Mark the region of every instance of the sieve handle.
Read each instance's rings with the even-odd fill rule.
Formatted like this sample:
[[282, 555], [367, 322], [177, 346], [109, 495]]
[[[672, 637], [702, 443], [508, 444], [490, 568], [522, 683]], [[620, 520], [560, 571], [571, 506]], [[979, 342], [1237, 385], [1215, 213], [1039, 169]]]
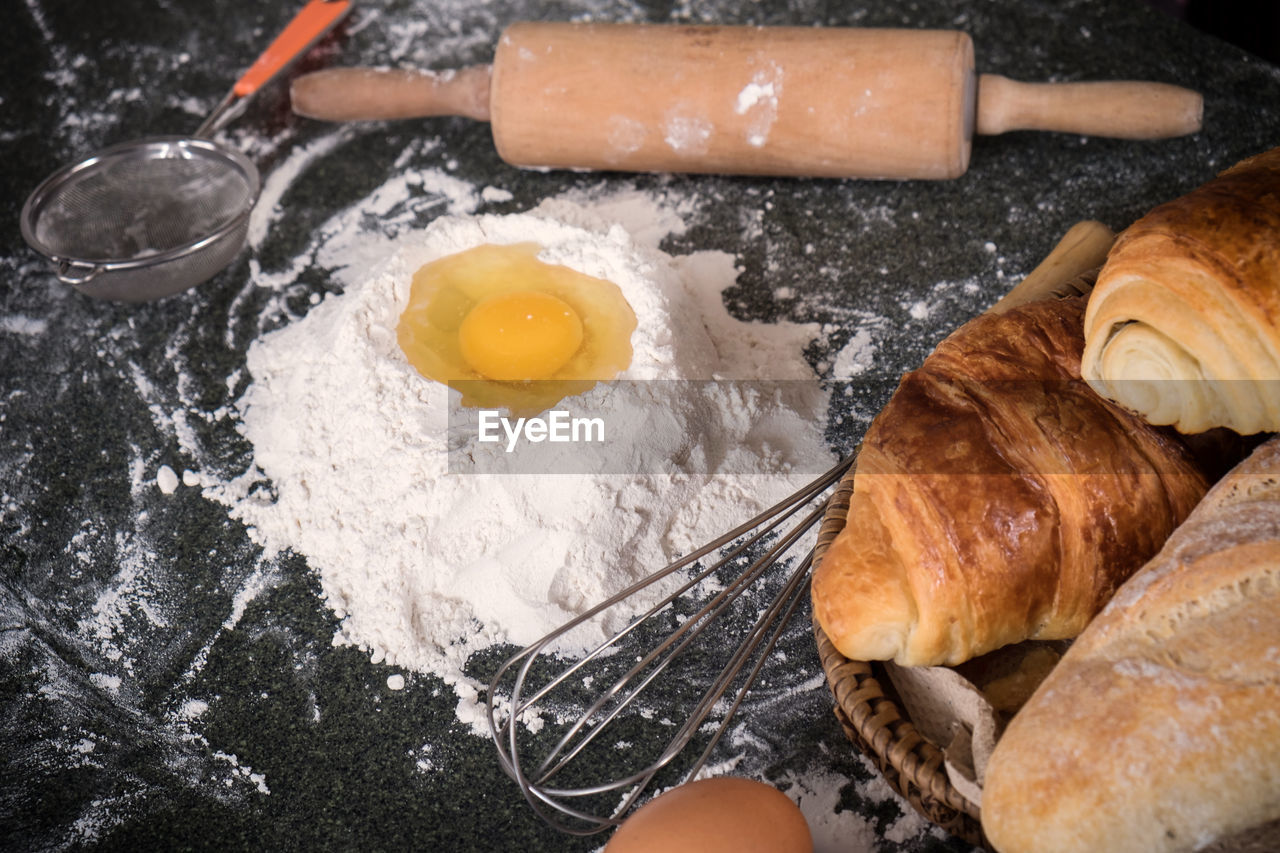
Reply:
[[231, 108], [253, 94], [304, 53], [335, 26], [353, 7], [353, 0], [309, 0], [277, 37], [233, 85], [213, 111], [193, 134], [197, 138], [209, 138], [225, 121]]
[[[83, 286], [99, 275], [103, 270], [102, 265], [89, 264], [81, 262], [62, 260], [58, 265], [56, 272], [57, 278], [63, 283], [75, 287]], [[83, 272], [73, 274], [72, 270], [79, 270]]]
[[246, 97], [254, 93], [291, 62], [304, 53], [340, 21], [352, 5], [350, 0], [310, 0], [241, 77], [235, 84], [233, 91], [237, 97]]

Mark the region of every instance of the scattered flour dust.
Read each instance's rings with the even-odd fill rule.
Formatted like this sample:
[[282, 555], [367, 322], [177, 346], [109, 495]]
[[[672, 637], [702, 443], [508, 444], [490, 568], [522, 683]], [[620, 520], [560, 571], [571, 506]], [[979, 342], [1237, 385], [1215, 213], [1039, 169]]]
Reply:
[[[815, 853], [856, 853], [880, 850], [884, 840], [901, 846], [929, 831], [931, 826], [917, 813], [911, 810], [904, 810], [903, 815], [883, 832], [878, 831], [873, 821], [853, 810], [840, 808], [839, 798], [841, 789], [849, 781], [833, 772], [818, 769], [804, 774], [788, 774], [778, 782], [778, 787], [797, 803], [810, 829]], [[874, 802], [891, 801], [896, 796], [880, 775], [876, 774], [860, 793]]]
[[[679, 227], [679, 220], [649, 197], [634, 192], [593, 204], [559, 197], [523, 214], [447, 215], [396, 237], [380, 267], [312, 308], [306, 316], [255, 341], [247, 357], [252, 381], [237, 404], [243, 432], [253, 444], [255, 467], [219, 494], [269, 551], [289, 548], [304, 555], [320, 578], [324, 596], [343, 622], [335, 642], [361, 646], [377, 661], [439, 675], [458, 692], [458, 718], [484, 733], [484, 713], [463, 668], [470, 654], [497, 642], [530, 643], [591, 606], [782, 497], [834, 461], [822, 437], [828, 399], [818, 382], [786, 383], [807, 390], [774, 397], [725, 391], [718, 405], [685, 406], [664, 398], [666, 429], [679, 432], [700, 466], [623, 475], [506, 476], [450, 473], [445, 433], [451, 390], [416, 373], [398, 347], [395, 330], [416, 268], [432, 260], [484, 243], [536, 242], [542, 259], [617, 283], [638, 316], [628, 379], [815, 379], [801, 352], [820, 331], [810, 324], [745, 324], [727, 315], [720, 294], [737, 277], [732, 256], [717, 251], [672, 258], [657, 248], [658, 240]], [[581, 652], [618, 627], [625, 613], [589, 623], [558, 651]], [[363, 263], [371, 249], [345, 234], [343, 252]], [[502, 454], [503, 446], [471, 441], [471, 455]]]
[[866, 373], [873, 366], [876, 347], [871, 332], [868, 328], [860, 327], [854, 333], [846, 344], [836, 355], [832, 368], [832, 374], [837, 377], [848, 378]]

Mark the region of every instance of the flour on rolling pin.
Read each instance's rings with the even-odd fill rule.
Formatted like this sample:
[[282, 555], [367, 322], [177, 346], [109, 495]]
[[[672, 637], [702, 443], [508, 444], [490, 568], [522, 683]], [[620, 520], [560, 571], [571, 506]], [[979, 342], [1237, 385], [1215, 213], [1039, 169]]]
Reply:
[[511, 25], [500, 38], [492, 65], [441, 73], [341, 68], [306, 74], [293, 82], [293, 106], [299, 114], [330, 120], [378, 119], [457, 114], [491, 122], [497, 152], [507, 162], [524, 167], [901, 179], [948, 179], [964, 174], [969, 164], [972, 135], [1022, 130], [1044, 130], [1137, 139], [1181, 136], [1200, 129], [1203, 103], [1200, 94], [1169, 84], [1122, 81], [1033, 85], [975, 71], [973, 41], [963, 31], [788, 27], [740, 27], [524, 22]]

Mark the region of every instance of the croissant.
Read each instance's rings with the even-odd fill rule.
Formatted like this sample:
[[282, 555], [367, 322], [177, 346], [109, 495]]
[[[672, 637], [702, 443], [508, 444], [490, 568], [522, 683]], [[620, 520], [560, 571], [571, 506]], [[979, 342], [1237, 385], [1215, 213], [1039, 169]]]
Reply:
[[890, 402], [869, 426], [858, 457], [847, 523], [816, 567], [811, 586], [815, 619], [839, 651], [854, 660], [892, 659], [906, 665], [954, 664], [1024, 638], [1059, 639], [1077, 635], [1125, 578], [1153, 555], [1206, 491], [1207, 482], [1183, 442], [1096, 395], [1079, 377], [1083, 297], [1036, 302], [971, 320], [942, 342], [917, 371], [905, 375]]
[[1168, 853], [1206, 849], [1280, 850], [1280, 439], [1272, 439], [1224, 476], [1152, 561], [1135, 574], [1074, 644], [1009, 725], [989, 760], [982, 798], [982, 823], [988, 837], [1002, 853], [1023, 851]]
[[1143, 414], [1150, 423], [1169, 424], [1188, 434], [1224, 426], [1243, 434], [1280, 430], [1280, 151], [1280, 147], [1241, 162], [1191, 193], [1155, 208], [1121, 233], [1100, 273], [1086, 312], [1082, 375], [1099, 393]]

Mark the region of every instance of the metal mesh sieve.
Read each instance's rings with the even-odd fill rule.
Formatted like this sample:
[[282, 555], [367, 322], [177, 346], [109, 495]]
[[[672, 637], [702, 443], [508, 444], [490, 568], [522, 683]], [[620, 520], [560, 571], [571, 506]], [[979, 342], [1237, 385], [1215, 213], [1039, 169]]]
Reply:
[[227, 266], [243, 244], [260, 185], [258, 170], [245, 156], [207, 140], [222, 125], [236, 106], [243, 103], [341, 21], [352, 8], [352, 0], [309, 0], [271, 44], [240, 77], [192, 137], [156, 137], [116, 146], [55, 172], [32, 193], [21, 212], [21, 230], [26, 243], [54, 262], [58, 279], [93, 297], [131, 301], [154, 299], [198, 285]]
[[31, 246], [56, 263], [59, 279], [95, 297], [136, 301], [156, 298], [197, 285], [225, 267], [243, 244], [250, 213], [259, 192], [259, 173], [245, 156], [202, 139], [163, 136], [112, 147], [50, 176], [29, 198], [22, 213], [22, 235]]

